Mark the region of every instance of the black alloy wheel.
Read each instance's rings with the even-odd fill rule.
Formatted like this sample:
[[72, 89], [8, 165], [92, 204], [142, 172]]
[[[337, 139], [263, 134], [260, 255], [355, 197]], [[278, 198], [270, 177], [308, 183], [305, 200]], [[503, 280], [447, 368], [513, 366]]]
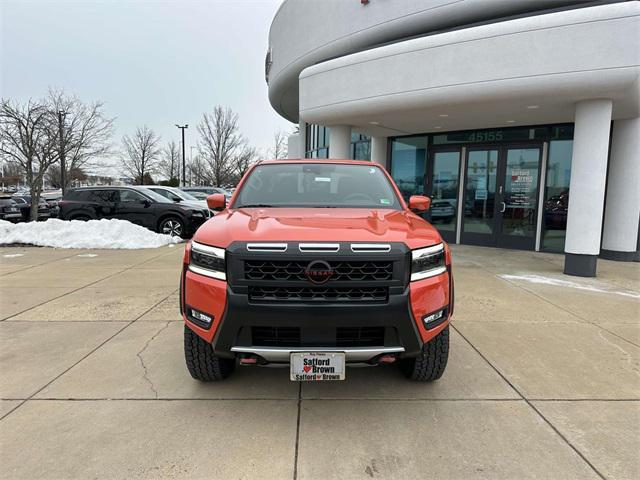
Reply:
[[160, 224], [159, 232], [168, 235], [178, 237], [182, 237], [184, 233], [184, 226], [183, 222], [179, 219], [175, 217], [169, 217], [162, 220]]

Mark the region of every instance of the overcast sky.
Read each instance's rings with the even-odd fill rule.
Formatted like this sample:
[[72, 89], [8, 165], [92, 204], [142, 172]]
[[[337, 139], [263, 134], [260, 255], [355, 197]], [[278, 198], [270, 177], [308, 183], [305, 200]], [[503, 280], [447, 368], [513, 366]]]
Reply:
[[117, 117], [115, 141], [119, 144], [122, 135], [133, 131], [136, 126], [145, 124], [159, 133], [164, 141], [180, 139], [175, 123], [190, 124], [186, 134], [187, 155], [197, 139], [196, 126], [203, 111], [211, 111], [216, 104], [228, 106], [239, 114], [241, 130], [253, 145], [265, 151], [270, 148], [275, 130], [291, 131], [293, 125], [276, 114], [269, 104], [264, 76], [264, 59], [267, 48], [269, 26], [281, 0], [212, 0], [204, 1], [182, 0], [165, 1], [147, 0], [85, 0], [69, 1], [47, 0], [0, 0], [1, 31], [1, 96], [23, 100], [45, 96], [49, 87], [60, 87], [86, 101], [103, 100], [109, 116]]

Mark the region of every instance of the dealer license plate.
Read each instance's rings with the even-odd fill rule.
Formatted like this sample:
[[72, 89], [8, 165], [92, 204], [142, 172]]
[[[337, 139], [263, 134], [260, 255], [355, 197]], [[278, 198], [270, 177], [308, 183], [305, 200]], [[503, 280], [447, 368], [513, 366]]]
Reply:
[[290, 379], [293, 381], [320, 381], [345, 380], [345, 356], [344, 352], [295, 352], [290, 354]]

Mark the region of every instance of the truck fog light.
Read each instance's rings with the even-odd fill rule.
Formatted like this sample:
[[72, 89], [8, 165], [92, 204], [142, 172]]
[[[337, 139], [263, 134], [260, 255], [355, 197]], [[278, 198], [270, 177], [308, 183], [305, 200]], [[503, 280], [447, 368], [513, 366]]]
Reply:
[[446, 308], [427, 315], [422, 318], [424, 324], [427, 329], [433, 328], [439, 325], [446, 320]]
[[209, 324], [213, 321], [213, 317], [203, 313], [192, 308], [191, 311], [191, 316], [197, 320], [198, 320], [204, 323]]

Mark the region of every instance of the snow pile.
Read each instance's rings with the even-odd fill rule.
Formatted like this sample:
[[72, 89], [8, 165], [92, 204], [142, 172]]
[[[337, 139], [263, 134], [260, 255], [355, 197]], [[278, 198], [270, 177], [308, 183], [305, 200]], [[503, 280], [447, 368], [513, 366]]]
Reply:
[[57, 219], [50, 219], [44, 222], [13, 223], [0, 220], [0, 245], [16, 243], [62, 248], [111, 249], [131, 249], [156, 248], [181, 242], [180, 238], [156, 233], [143, 227], [124, 220], [110, 219], [83, 221], [65, 221]]

